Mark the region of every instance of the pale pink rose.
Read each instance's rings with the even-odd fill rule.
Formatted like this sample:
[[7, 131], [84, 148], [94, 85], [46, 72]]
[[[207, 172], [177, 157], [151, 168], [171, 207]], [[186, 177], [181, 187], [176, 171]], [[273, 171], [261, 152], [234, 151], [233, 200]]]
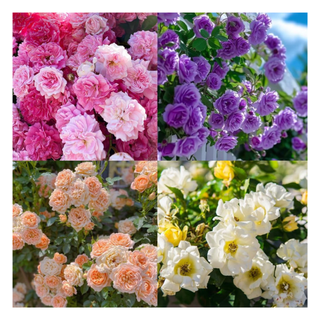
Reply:
[[144, 131], [144, 121], [146, 118], [146, 114], [145, 110], [137, 101], [130, 98], [127, 93], [121, 92], [116, 93], [111, 93], [110, 98], [105, 101], [104, 110], [101, 114], [104, 120], [108, 123], [107, 128], [109, 132], [115, 135], [116, 139], [121, 139], [119, 140], [126, 141], [133, 140], [138, 138], [138, 133]]
[[62, 267], [62, 265], [53, 260], [55, 259], [51, 259], [47, 257], [46, 257], [40, 262], [39, 269], [39, 273], [41, 272], [42, 274], [46, 276], [59, 275], [61, 271]]
[[24, 241], [22, 237], [19, 233], [13, 233], [12, 236], [13, 240], [13, 244], [12, 246], [13, 250], [21, 250], [24, 246]]
[[98, 178], [97, 178], [93, 176], [91, 177], [87, 177], [84, 181], [84, 182], [88, 188], [91, 200], [96, 200], [99, 196], [101, 191], [102, 185]]
[[105, 252], [96, 259], [97, 269], [101, 272], [110, 274], [114, 268], [118, 267], [120, 264], [128, 262], [127, 261], [128, 255], [129, 253], [128, 248], [121, 246], [113, 246], [112, 244], [112, 246], [108, 248]]
[[71, 200], [68, 194], [64, 191], [60, 189], [55, 189], [50, 196], [49, 200], [50, 198], [49, 204], [52, 208], [53, 211], [56, 211], [62, 214], [64, 214], [66, 211], [71, 205]]
[[145, 269], [145, 274], [150, 278], [156, 280], [157, 278], [157, 263], [155, 262], [150, 262], [149, 266]]
[[97, 15], [91, 15], [86, 21], [85, 25], [86, 33], [94, 35], [95, 34], [101, 34], [108, 30], [109, 28], [108, 24], [107, 26], [108, 21], [104, 17]]
[[75, 180], [75, 174], [69, 169], [65, 169], [58, 173], [58, 174], [55, 181], [55, 185], [57, 189], [60, 189], [66, 191], [71, 187]]
[[61, 106], [61, 108], [57, 111], [56, 116], [56, 128], [57, 128], [59, 132], [61, 132], [63, 127], [67, 125], [72, 118], [78, 115], [82, 115], [84, 114], [84, 110], [80, 105], [74, 106], [72, 103], [68, 102], [66, 104]]
[[133, 161], [134, 159], [128, 154], [124, 152], [118, 152], [120, 153], [116, 153], [111, 156], [110, 155], [109, 161]]
[[118, 246], [122, 246], [131, 249], [129, 248], [133, 248], [134, 242], [131, 238], [129, 234], [118, 233], [114, 233], [110, 235], [109, 240], [112, 245]]
[[116, 12], [115, 17], [118, 21], [119, 22], [131, 22], [137, 18], [137, 13], [117, 13]]
[[82, 206], [77, 208], [72, 208], [69, 213], [68, 217], [68, 221], [74, 229], [78, 232], [83, 228], [90, 222], [91, 218], [91, 214], [89, 210], [87, 210]]
[[106, 273], [102, 273], [97, 270], [97, 268], [96, 264], [93, 264], [90, 268], [87, 274], [87, 283], [89, 287], [90, 287], [97, 292], [99, 292], [104, 288], [111, 285], [111, 279], [110, 279], [108, 274]]
[[77, 73], [79, 77], [83, 77], [90, 73], [94, 72], [94, 63], [88, 62], [90, 61], [86, 61], [82, 63], [78, 66]]
[[66, 280], [62, 281], [61, 292], [62, 292], [64, 296], [69, 297], [73, 296], [73, 295], [77, 294], [77, 290], [71, 285], [66, 281], [64, 281]]
[[67, 306], [67, 302], [66, 298], [61, 295], [56, 295], [52, 298], [51, 302], [53, 307], [56, 308], [61, 307], [65, 307]]
[[95, 56], [97, 58], [96, 67], [96, 71], [106, 77], [109, 81], [113, 81], [117, 79], [124, 79], [127, 75], [127, 71], [132, 65], [131, 58], [127, 51], [123, 46], [119, 46], [115, 43], [111, 43], [113, 44], [100, 46], [96, 51]]
[[157, 33], [149, 31], [139, 31], [131, 35], [128, 41], [130, 47], [128, 50], [133, 59], [142, 59], [150, 61], [152, 66], [157, 64]]
[[45, 285], [38, 285], [36, 286], [36, 290], [35, 290], [37, 295], [41, 298], [49, 294], [49, 288]]
[[19, 292], [25, 295], [27, 292], [27, 288], [25, 283], [18, 282], [15, 286], [14, 288]]
[[89, 16], [89, 13], [70, 13], [69, 16], [69, 21], [73, 28], [76, 28], [80, 26], [84, 26], [84, 25], [86, 21]]
[[23, 294], [14, 288], [13, 291], [12, 297], [13, 301], [14, 304], [23, 300], [24, 298], [24, 294]]
[[44, 281], [45, 285], [49, 287], [50, 289], [54, 289], [59, 287], [61, 284], [61, 278], [55, 275], [51, 276], [46, 276], [44, 277]]
[[153, 293], [156, 287], [156, 281], [148, 277], [144, 277], [143, 276], [141, 285], [138, 287], [135, 293], [136, 293], [137, 300], [138, 302], [142, 300], [149, 304], [150, 306], [150, 301], [153, 295]]
[[34, 76], [34, 81], [36, 89], [40, 92], [40, 94], [44, 96], [48, 99], [48, 98], [53, 97], [56, 99], [60, 98], [61, 93], [64, 93], [67, 82], [63, 77], [63, 72], [53, 67], [43, 67], [37, 75]]
[[25, 141], [27, 133], [29, 129], [29, 127], [26, 123], [19, 120], [15, 120], [14, 118], [12, 125], [13, 125], [12, 138], [13, 138], [12, 142], [14, 151], [19, 152], [25, 150]]
[[17, 204], [13, 204], [12, 212], [12, 216], [15, 217], [20, 216], [18, 215], [22, 214], [23, 210], [21, 205]]
[[128, 260], [128, 262], [134, 265], [135, 265], [143, 270], [147, 269], [148, 268], [150, 263], [147, 256], [142, 252], [138, 250], [134, 250], [136, 251], [130, 252]]
[[49, 294], [43, 297], [41, 297], [41, 301], [44, 305], [48, 306], [52, 306], [51, 300], [52, 302], [52, 296]]
[[80, 268], [82, 268], [83, 264], [87, 263], [89, 260], [88, 256], [85, 254], [81, 254], [83, 255], [78, 255], [76, 259], [75, 258], [75, 263], [79, 265]]
[[77, 179], [68, 191], [69, 197], [70, 195], [72, 206], [73, 204], [76, 208], [82, 205], [86, 205], [88, 204], [90, 199], [89, 190], [88, 186], [81, 180]]
[[12, 160], [15, 161], [31, 161], [30, 157], [29, 156], [27, 151], [25, 150], [20, 150], [22, 151], [18, 152], [13, 151], [12, 156]]
[[43, 234], [41, 230], [39, 229], [35, 229], [25, 228], [22, 232], [22, 234], [21, 235], [24, 242], [30, 245], [37, 245], [41, 240]]
[[142, 283], [141, 269], [138, 267], [131, 264], [130, 264], [124, 263], [126, 264], [122, 264], [113, 270], [110, 276], [110, 277], [113, 282], [113, 287], [119, 291], [125, 293], [133, 293], [139, 288]]
[[109, 239], [100, 239], [92, 245], [92, 250], [90, 254], [91, 258], [97, 258], [100, 256], [110, 248], [111, 245], [112, 247], [111, 241], [110, 243]]
[[103, 45], [102, 36], [103, 35], [86, 35], [85, 37], [80, 43], [77, 48], [78, 60], [82, 63], [86, 61], [91, 62], [93, 62], [93, 58], [95, 55], [95, 53], [99, 46]]
[[27, 53], [26, 52], [20, 53], [19, 51], [19, 55], [12, 58], [12, 64], [13, 68], [12, 73], [13, 71], [12, 75], [14, 75], [15, 71], [21, 66], [25, 65], [29, 66], [29, 58]]
[[15, 72], [13, 78], [13, 84], [14, 94], [18, 97], [23, 98], [28, 92], [29, 88], [33, 81], [34, 75], [33, 69], [28, 66], [24, 65], [21, 65]]
[[70, 285], [75, 286], [82, 286], [83, 284], [84, 279], [83, 278], [83, 274], [82, 270], [77, 264], [73, 263], [70, 263], [64, 270], [64, 275], [65, 279], [69, 282]]
[[62, 129], [60, 136], [64, 144], [63, 151], [63, 160], [101, 160], [105, 159], [106, 155], [102, 141], [106, 140], [99, 128], [99, 123], [95, 119], [93, 115], [89, 115], [85, 113], [84, 115], [79, 115], [71, 119], [68, 124], [64, 127]]
[[127, 219], [123, 220], [120, 220], [118, 224], [118, 231], [121, 233], [125, 233], [131, 235], [133, 235], [137, 231], [132, 221]]

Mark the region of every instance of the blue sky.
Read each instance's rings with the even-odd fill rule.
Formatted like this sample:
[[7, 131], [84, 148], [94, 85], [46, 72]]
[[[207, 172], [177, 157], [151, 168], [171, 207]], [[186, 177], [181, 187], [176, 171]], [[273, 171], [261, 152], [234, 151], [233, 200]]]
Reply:
[[302, 55], [306, 58], [304, 51], [307, 46], [307, 13], [268, 13], [268, 14], [272, 20], [272, 26], [269, 30], [269, 33], [272, 33], [276, 35], [281, 39], [287, 50], [287, 59], [286, 61], [288, 69], [290, 70], [294, 77], [298, 77], [303, 69], [303, 65], [297, 56]]

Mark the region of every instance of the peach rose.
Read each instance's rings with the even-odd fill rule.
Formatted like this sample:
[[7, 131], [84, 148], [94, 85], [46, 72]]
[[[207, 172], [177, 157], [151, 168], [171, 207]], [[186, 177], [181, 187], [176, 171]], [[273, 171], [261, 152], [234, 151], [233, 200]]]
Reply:
[[53, 258], [55, 262], [57, 262], [59, 264], [63, 264], [67, 262], [67, 258], [64, 254], [60, 254], [57, 252], [55, 253]]
[[23, 248], [25, 243], [24, 242], [24, 241], [21, 235], [17, 233], [13, 233], [12, 236], [13, 245], [11, 246], [13, 246], [13, 250], [19, 250]]
[[56, 188], [66, 191], [71, 187], [75, 179], [75, 174], [69, 169], [65, 169], [58, 173], [55, 183]]
[[144, 253], [148, 258], [149, 260], [153, 262], [157, 262], [157, 247], [154, 246], [149, 244], [141, 244], [137, 249]]
[[148, 200], [152, 201], [153, 200], [156, 198], [156, 194], [157, 193], [153, 192], [148, 196]]
[[91, 218], [91, 214], [89, 210], [87, 210], [82, 206], [77, 208], [72, 208], [69, 213], [68, 217], [68, 221], [74, 229], [78, 232], [83, 228], [89, 223]]
[[153, 280], [147, 277], [143, 277], [142, 280], [142, 282], [138, 289], [135, 291], [137, 299], [138, 302], [142, 300], [150, 304], [150, 299], [151, 299], [156, 286], [156, 281]]
[[51, 276], [54, 275], [59, 275], [59, 274], [61, 270], [61, 265], [59, 264], [55, 261], [54, 260], [47, 257], [45, 257], [40, 263], [40, 268], [39, 268], [42, 274], [45, 275]]
[[18, 282], [15, 286], [14, 288], [19, 292], [25, 295], [27, 292], [27, 288], [25, 284], [23, 283]]
[[97, 211], [96, 210], [92, 212], [92, 216], [96, 217], [100, 222], [101, 218], [100, 217], [104, 215], [103, 212]]
[[157, 172], [153, 172], [149, 174], [149, 177], [150, 181], [156, 185], [157, 185]]
[[95, 200], [99, 197], [102, 187], [102, 185], [98, 178], [97, 178], [93, 176], [91, 177], [87, 177], [84, 181], [84, 182], [86, 185], [88, 187], [91, 200]]
[[65, 223], [67, 221], [67, 217], [66, 214], [60, 214], [59, 217], [60, 222]]
[[44, 283], [44, 278], [43, 276], [39, 274], [35, 274], [34, 277], [33, 282], [34, 280], [34, 284], [37, 286], [38, 285], [43, 285]]
[[44, 277], [44, 281], [45, 285], [46, 285], [50, 288], [52, 289], [57, 288], [58, 288], [61, 283], [61, 281], [60, 277], [54, 275], [52, 276], [46, 276]]
[[134, 173], [142, 173], [148, 162], [149, 161], [139, 161], [135, 163], [135, 168]]
[[62, 284], [61, 288], [61, 292], [64, 296], [69, 297], [70, 297], [77, 294], [77, 290], [71, 285], [66, 281], [63, 281]]
[[73, 286], [82, 286], [83, 284], [83, 274], [82, 270], [77, 264], [73, 263], [72, 263], [66, 267], [64, 271], [64, 276], [67, 281]]
[[99, 211], [104, 212], [108, 209], [109, 205], [109, 198], [110, 198], [109, 194], [106, 189], [101, 189], [101, 191], [97, 199], [89, 202], [89, 208], [95, 210]]
[[83, 255], [78, 255], [76, 259], [75, 258], [75, 263], [79, 265], [80, 268], [82, 268], [83, 264], [87, 263], [89, 260], [88, 256], [85, 254], [81, 254]]
[[[120, 189], [121, 190], [111, 189], [110, 192], [110, 198], [111, 206], [118, 210], [120, 210], [126, 205], [127, 201], [128, 194], [126, 190]], [[124, 197], [119, 197], [121, 196], [126, 196]]]
[[69, 188], [68, 193], [71, 199], [71, 203], [75, 206], [78, 207], [81, 205], [87, 205], [89, 202], [90, 198], [89, 194], [89, 190], [87, 186], [82, 180], [78, 179], [77, 179], [71, 187]]
[[130, 252], [128, 260], [128, 262], [133, 263], [131, 264], [135, 265], [143, 270], [145, 270], [149, 265], [149, 261], [147, 257], [143, 252], [136, 250], [132, 252]]
[[37, 228], [40, 222], [41, 221], [39, 216], [36, 214], [32, 212], [26, 211], [21, 216], [21, 223], [25, 226], [29, 228]]
[[118, 224], [118, 229], [120, 233], [125, 233], [131, 235], [133, 235], [137, 231], [132, 221], [127, 219], [125, 220], [120, 220]]
[[65, 307], [67, 306], [67, 302], [66, 298], [65, 298], [61, 295], [57, 295], [53, 297], [51, 301], [53, 307], [56, 308], [61, 307]]
[[47, 249], [50, 242], [50, 240], [43, 232], [41, 239], [41, 240], [35, 247], [42, 250], [46, 250]]
[[93, 222], [90, 222], [86, 224], [84, 228], [84, 230], [89, 231], [93, 230], [95, 225]]
[[149, 301], [149, 304], [156, 307], [157, 306], [158, 298], [158, 292], [157, 288], [155, 288], [151, 297]]
[[39, 213], [44, 216], [44, 217], [48, 219], [54, 216], [56, 214], [52, 212], [51, 213], [47, 211], [44, 211]]
[[127, 198], [126, 201], [125, 205], [126, 204], [128, 206], [133, 206], [134, 204], [134, 200], [130, 198]]
[[48, 306], [52, 306], [51, 300], [52, 302], [52, 296], [49, 294], [43, 297], [41, 297], [41, 301], [44, 305]]
[[128, 293], [134, 293], [139, 287], [142, 283], [142, 279], [141, 272], [140, 268], [134, 265], [125, 263], [126, 264], [122, 264], [113, 270], [110, 276], [110, 277], [113, 282], [113, 287], [119, 291], [121, 292]]
[[80, 175], [86, 177], [90, 176], [94, 176], [97, 174], [96, 170], [96, 166], [91, 162], [82, 162], [75, 168], [75, 172]]
[[36, 245], [40, 243], [42, 238], [43, 233], [42, 232], [40, 229], [33, 229], [27, 228], [25, 229], [24, 229], [21, 235], [22, 235], [22, 240], [23, 238], [24, 242], [30, 245]]
[[134, 242], [131, 238], [130, 235], [121, 233], [114, 233], [110, 235], [109, 239], [111, 244], [114, 245], [118, 245], [123, 246], [129, 248], [133, 248]]
[[90, 252], [91, 258], [96, 258], [100, 256], [112, 245], [109, 239], [101, 239], [99, 240], [93, 244], [91, 254]]
[[138, 176], [134, 180], [131, 185], [131, 189], [136, 190], [140, 193], [144, 192], [148, 187], [150, 187], [151, 182], [150, 181], [148, 176], [142, 174]]
[[23, 294], [15, 289], [13, 289], [13, 293], [12, 297], [13, 299], [13, 303], [16, 303], [22, 301], [24, 298], [24, 294]]
[[146, 276], [147, 276], [152, 279], [156, 280], [157, 278], [157, 264], [152, 262], [151, 262], [148, 267], [145, 271]]
[[97, 264], [93, 264], [90, 268], [87, 274], [87, 282], [88, 286], [95, 290], [95, 291], [100, 292], [103, 288], [111, 285], [111, 281], [107, 273], [102, 273], [97, 270], [96, 265]]
[[41, 298], [49, 294], [49, 288], [45, 285], [37, 285], [35, 290], [37, 295]]
[[101, 255], [96, 259], [97, 268], [100, 272], [107, 273], [111, 273], [113, 269], [117, 267], [121, 264], [127, 262], [128, 254], [129, 254], [128, 249], [122, 246], [111, 246]]
[[22, 206], [18, 204], [13, 204], [13, 217], [16, 217], [20, 215], [23, 211]]
[[71, 200], [68, 194], [62, 190], [60, 189], [55, 189], [50, 196], [49, 200], [50, 198], [49, 204], [52, 208], [52, 210], [56, 211], [62, 214], [64, 214], [66, 210], [70, 207], [71, 203]]

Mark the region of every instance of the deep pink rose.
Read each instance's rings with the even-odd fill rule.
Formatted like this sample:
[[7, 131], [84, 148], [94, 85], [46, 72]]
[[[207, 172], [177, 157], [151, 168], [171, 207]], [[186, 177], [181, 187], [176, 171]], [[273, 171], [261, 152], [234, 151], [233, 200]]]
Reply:
[[32, 84], [34, 75], [33, 69], [28, 66], [24, 65], [21, 65], [15, 72], [13, 78], [13, 85], [14, 93], [17, 97], [22, 98], [28, 93], [29, 89], [29, 88]]
[[103, 17], [95, 14], [95, 15], [90, 16], [86, 21], [85, 25], [86, 33], [89, 34], [95, 35], [102, 34], [109, 29], [108, 23], [107, 19], [106, 19]]

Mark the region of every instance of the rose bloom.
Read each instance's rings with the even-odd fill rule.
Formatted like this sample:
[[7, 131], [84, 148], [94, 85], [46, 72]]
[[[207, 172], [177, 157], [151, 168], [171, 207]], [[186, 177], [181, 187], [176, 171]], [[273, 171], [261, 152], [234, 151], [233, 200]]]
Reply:
[[109, 240], [112, 245], [118, 245], [123, 246], [128, 248], [132, 248], [134, 244], [134, 243], [133, 239], [132, 241], [130, 235], [121, 233], [114, 233], [110, 235]]
[[111, 273], [113, 269], [117, 267], [123, 263], [127, 262], [129, 251], [128, 253], [128, 248], [121, 246], [114, 246], [112, 245], [101, 255], [97, 258], [96, 262], [98, 271], [104, 273]]
[[64, 93], [67, 82], [63, 77], [63, 72], [53, 67], [43, 67], [37, 75], [34, 76], [34, 81], [36, 89], [40, 92], [40, 94], [46, 97], [48, 100], [51, 96], [57, 99], [60, 97], [61, 93]]
[[135, 265], [143, 270], [147, 269], [150, 263], [147, 257], [143, 252], [136, 250], [132, 252], [131, 251], [128, 258], [128, 262], [129, 262], [134, 265]]
[[61, 307], [65, 307], [67, 306], [67, 302], [66, 298], [62, 297], [64, 296], [59, 295], [55, 295], [52, 299], [51, 303], [54, 308]]
[[64, 275], [65, 279], [69, 282], [70, 285], [75, 286], [82, 286], [83, 284], [83, 274], [82, 270], [77, 264], [73, 263], [70, 263], [64, 270]]
[[47, 249], [50, 242], [50, 240], [43, 232], [41, 239], [41, 240], [35, 247], [42, 250], [46, 250]]
[[111, 285], [111, 281], [108, 274], [106, 273], [102, 273], [97, 270], [97, 265], [95, 264], [93, 264], [90, 268], [87, 274], [87, 283], [89, 287], [90, 287], [97, 292], [99, 292], [104, 288]]
[[142, 282], [138, 289], [135, 291], [137, 299], [138, 302], [142, 300], [146, 302], [150, 305], [150, 299], [152, 298], [154, 290], [155, 290], [156, 286], [156, 281], [153, 280], [147, 277], [143, 277], [142, 280]]
[[68, 102], [60, 107], [61, 108], [57, 110], [57, 112], [55, 116], [56, 122], [56, 128], [57, 128], [59, 132], [61, 132], [63, 127], [67, 125], [72, 118], [76, 116], [84, 113], [84, 109], [77, 105], [77, 107], [68, 101]]
[[150, 260], [151, 261], [156, 262], [157, 260], [157, 247], [149, 244], [141, 244], [137, 249], [144, 253]]
[[81, 162], [80, 165], [79, 163], [75, 169], [75, 172], [80, 175], [84, 177], [93, 176], [94, 176], [97, 174], [96, 170], [96, 166], [91, 162]]
[[24, 295], [21, 292], [17, 291], [14, 287], [12, 294], [13, 303], [15, 304], [16, 303], [23, 300], [24, 299]]
[[71, 202], [74, 206], [79, 207], [79, 206], [88, 204], [90, 199], [88, 186], [81, 180], [79, 179], [77, 179], [68, 191], [68, 193], [71, 199]]
[[118, 210], [121, 210], [127, 203], [127, 199], [129, 198], [120, 198], [119, 196], [123, 195], [127, 197], [128, 197], [128, 193], [124, 190], [122, 189], [118, 190], [114, 189], [111, 189], [110, 192], [110, 196], [111, 206]]
[[103, 34], [104, 32], [109, 30], [109, 26], [107, 25], [108, 21], [108, 20], [101, 16], [97, 15], [91, 15], [86, 21], [85, 25], [86, 33], [91, 34]]
[[18, 282], [15, 286], [14, 289], [15, 289], [19, 292], [25, 295], [27, 292], [27, 288], [25, 284], [23, 283]]
[[96, 258], [100, 256], [105, 252], [107, 251], [109, 247], [113, 245], [110, 241], [109, 239], [100, 239], [92, 245], [92, 250], [90, 254], [91, 258]]
[[12, 216], [15, 217], [19, 216], [23, 211], [22, 208], [22, 206], [18, 204], [13, 204], [13, 212]]
[[[49, 192], [55, 188], [55, 183], [56, 175], [51, 173], [43, 173], [38, 179], [36, 182], [36, 185], [41, 187], [40, 188], [38, 192], [39, 196], [47, 198], [49, 194]], [[42, 213], [43, 215], [45, 214], [43, 213]]]
[[98, 178], [91, 176], [92, 177], [87, 177], [84, 181], [84, 182], [88, 188], [91, 201], [92, 200], [96, 200], [99, 196], [101, 191], [102, 185]]
[[121, 264], [121, 265], [114, 269], [111, 274], [110, 277], [113, 282], [113, 287], [119, 291], [121, 292], [128, 293], [133, 293], [138, 289], [142, 282], [141, 270], [139, 267], [129, 264]]
[[43, 276], [39, 274], [35, 274], [34, 277], [33, 281], [36, 287], [38, 285], [43, 285], [44, 283], [44, 278]]
[[84, 228], [85, 231], [90, 231], [94, 229], [95, 224], [92, 222], [90, 222], [86, 224]]
[[33, 69], [28, 66], [25, 65], [21, 65], [15, 72], [13, 78], [13, 87], [14, 93], [17, 97], [22, 98], [27, 94], [29, 90], [29, 86], [32, 85], [34, 74]]
[[49, 294], [49, 288], [45, 285], [37, 285], [35, 289], [37, 295], [41, 298]]
[[67, 209], [71, 206], [71, 200], [68, 194], [62, 190], [58, 189], [55, 189], [52, 193], [49, 199], [50, 199], [49, 204], [52, 208], [52, 210], [56, 211], [62, 214], [64, 214]]
[[63, 264], [67, 262], [67, 257], [63, 254], [59, 254], [57, 251], [54, 255], [53, 259], [55, 259], [53, 260], [60, 264]]
[[82, 268], [83, 264], [87, 263], [89, 260], [88, 256], [85, 254], [81, 254], [83, 255], [78, 255], [76, 259], [75, 258], [75, 263], [79, 265], [80, 268]]
[[62, 267], [61, 264], [59, 264], [52, 259], [45, 257], [40, 263], [40, 268], [39, 266], [40, 272], [44, 275], [50, 276], [55, 275], [59, 275], [60, 272]]
[[72, 208], [69, 213], [68, 217], [68, 221], [74, 229], [78, 232], [83, 228], [89, 223], [91, 218], [91, 214], [89, 210], [87, 210], [82, 206], [77, 208]]
[[102, 106], [104, 110], [101, 115], [107, 123], [107, 128], [109, 132], [115, 135], [116, 139], [119, 139], [123, 141], [127, 141], [138, 138], [138, 133], [144, 131], [144, 120], [146, 120], [146, 114], [145, 110], [138, 102], [138, 101], [130, 98], [127, 93], [121, 92], [116, 93], [112, 92], [110, 96], [105, 102], [105, 106]]
[[139, 191], [139, 193], [140, 193], [144, 192], [147, 188], [151, 186], [151, 183], [148, 176], [144, 175], [140, 174], [142, 175], [137, 176], [134, 181], [133, 181], [131, 185], [131, 189]]
[[57, 189], [60, 189], [66, 191], [71, 187], [75, 179], [75, 174], [69, 169], [65, 169], [58, 173], [58, 174], [56, 178], [55, 185]]
[[133, 161], [134, 159], [128, 154], [124, 152], [119, 152], [117, 153], [116, 153], [111, 156], [110, 155], [109, 161]]
[[41, 301], [44, 305], [48, 306], [52, 306], [51, 300], [52, 302], [52, 296], [48, 294], [46, 296], [42, 297], [41, 296]]
[[119, 46], [113, 42], [112, 44], [99, 46], [95, 53], [95, 57], [97, 58], [96, 67], [96, 72], [97, 72], [106, 78], [110, 81], [113, 81], [117, 79], [124, 79], [127, 75], [127, 71], [132, 65], [131, 58], [127, 51], [123, 46]]
[[19, 250], [23, 248], [24, 246], [24, 241], [21, 235], [17, 233], [13, 233], [12, 235], [13, 239], [13, 246], [12, 244], [13, 250]]
[[67, 297], [70, 297], [76, 294], [77, 294], [77, 290], [71, 285], [66, 281], [64, 281], [66, 280], [62, 281], [62, 285], [60, 290], [63, 295]]
[[120, 233], [125, 233], [131, 235], [133, 235], [137, 231], [132, 221], [127, 219], [125, 220], [120, 220], [118, 224], [118, 229]]
[[99, 211], [104, 212], [108, 209], [109, 205], [109, 198], [110, 196], [106, 189], [104, 189], [102, 188], [100, 193], [97, 199], [95, 200], [91, 200], [89, 203], [89, 208], [95, 210]]
[[62, 215], [59, 215], [60, 222], [64, 223], [67, 222], [67, 216], [64, 214], [60, 214]]
[[57, 288], [59, 288], [57, 287], [61, 284], [61, 280], [60, 277], [54, 275], [52, 276], [46, 276], [44, 277], [44, 281], [45, 285], [46, 285], [50, 288], [52, 289]]
[[22, 238], [24, 241], [26, 243], [30, 245], [37, 245], [41, 240], [43, 232], [39, 229], [35, 229], [25, 228], [22, 233]]

